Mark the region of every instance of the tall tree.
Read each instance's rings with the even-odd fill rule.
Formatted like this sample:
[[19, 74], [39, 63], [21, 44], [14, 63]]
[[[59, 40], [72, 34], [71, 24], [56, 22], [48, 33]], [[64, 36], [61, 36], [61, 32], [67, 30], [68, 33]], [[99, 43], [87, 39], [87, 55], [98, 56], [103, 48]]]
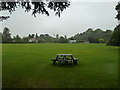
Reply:
[[2, 40], [2, 42], [7, 43], [8, 42], [12, 42], [12, 40], [9, 28], [5, 27], [3, 31]]
[[31, 34], [29, 34], [28, 37], [29, 39], [32, 38]]
[[38, 37], [39, 37], [37, 33], [36, 32], [35, 38], [38, 39]]
[[59, 34], [56, 34], [56, 38], [58, 39], [59, 38]]
[[120, 1], [119, 1], [115, 8], [115, 10], [119, 13], [116, 15], [116, 19], [120, 20]]
[[12, 39], [16, 42], [21, 42], [21, 37], [18, 35], [17, 35]]
[[67, 35], [65, 35], [64, 38], [67, 39]]
[[35, 35], [33, 34], [30, 36], [33, 38], [35, 38]]
[[[107, 44], [107, 45], [120, 46], [120, 22], [115, 28], [111, 37], [108, 43]], [[120, 18], [120, 2], [117, 2], [119, 3], [115, 6], [117, 7], [115, 8], [118, 14], [116, 16], [116, 20], [117, 18], [119, 22]]]
[[116, 46], [120, 46], [120, 23], [117, 27], [116, 25], [116, 28], [115, 28], [113, 33], [108, 43], [106, 44], [109, 45]]

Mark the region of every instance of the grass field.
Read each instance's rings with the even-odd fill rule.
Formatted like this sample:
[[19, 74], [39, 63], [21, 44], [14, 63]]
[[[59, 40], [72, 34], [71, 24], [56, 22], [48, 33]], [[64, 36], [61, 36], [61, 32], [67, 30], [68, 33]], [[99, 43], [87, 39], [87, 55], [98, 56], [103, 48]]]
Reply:
[[[3, 78], [2, 85], [3, 83], [3, 88], [114, 88], [118, 87], [118, 47], [108, 46], [107, 46], [103, 44], [52, 44], [44, 43], [42, 44], [3, 44], [2, 46], [3, 50], [2, 53], [2, 71]], [[59, 53], [73, 54], [74, 58], [78, 58], [78, 65], [62, 65], [58, 64], [56, 65], [52, 65], [52, 60], [50, 59], [56, 57], [56, 54], [61, 54]]]

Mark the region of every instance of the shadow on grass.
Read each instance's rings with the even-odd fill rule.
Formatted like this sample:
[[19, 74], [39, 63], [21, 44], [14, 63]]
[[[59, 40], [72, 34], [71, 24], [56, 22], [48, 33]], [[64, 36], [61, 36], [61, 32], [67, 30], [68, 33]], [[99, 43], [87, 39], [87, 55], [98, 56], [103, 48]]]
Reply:
[[58, 62], [55, 64], [51, 64], [51, 66], [64, 67], [71, 67], [80, 66], [78, 64], [76, 65], [72, 63], [62, 63]]

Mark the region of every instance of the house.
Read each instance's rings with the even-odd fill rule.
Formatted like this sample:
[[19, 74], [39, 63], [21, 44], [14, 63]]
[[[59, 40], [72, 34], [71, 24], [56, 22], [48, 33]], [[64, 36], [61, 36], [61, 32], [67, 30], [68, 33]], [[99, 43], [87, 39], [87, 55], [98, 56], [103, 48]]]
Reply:
[[78, 41], [76, 40], [69, 40], [69, 43], [76, 43]]
[[86, 42], [83, 43], [90, 43], [86, 41]]
[[30, 44], [31, 42], [35, 42], [38, 43], [38, 40], [34, 38], [30, 38], [29, 40]]

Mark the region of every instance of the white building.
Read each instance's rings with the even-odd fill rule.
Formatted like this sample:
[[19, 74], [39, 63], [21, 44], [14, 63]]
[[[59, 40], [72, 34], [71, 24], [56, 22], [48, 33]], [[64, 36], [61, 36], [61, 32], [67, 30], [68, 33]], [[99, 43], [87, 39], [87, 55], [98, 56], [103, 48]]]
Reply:
[[76, 43], [78, 41], [74, 40], [69, 40], [69, 43]]
[[86, 43], [90, 43], [88, 42], [83, 42]]
[[34, 38], [32, 38], [28, 40], [30, 41], [28, 42], [36, 42], [37, 44], [38, 40]]

